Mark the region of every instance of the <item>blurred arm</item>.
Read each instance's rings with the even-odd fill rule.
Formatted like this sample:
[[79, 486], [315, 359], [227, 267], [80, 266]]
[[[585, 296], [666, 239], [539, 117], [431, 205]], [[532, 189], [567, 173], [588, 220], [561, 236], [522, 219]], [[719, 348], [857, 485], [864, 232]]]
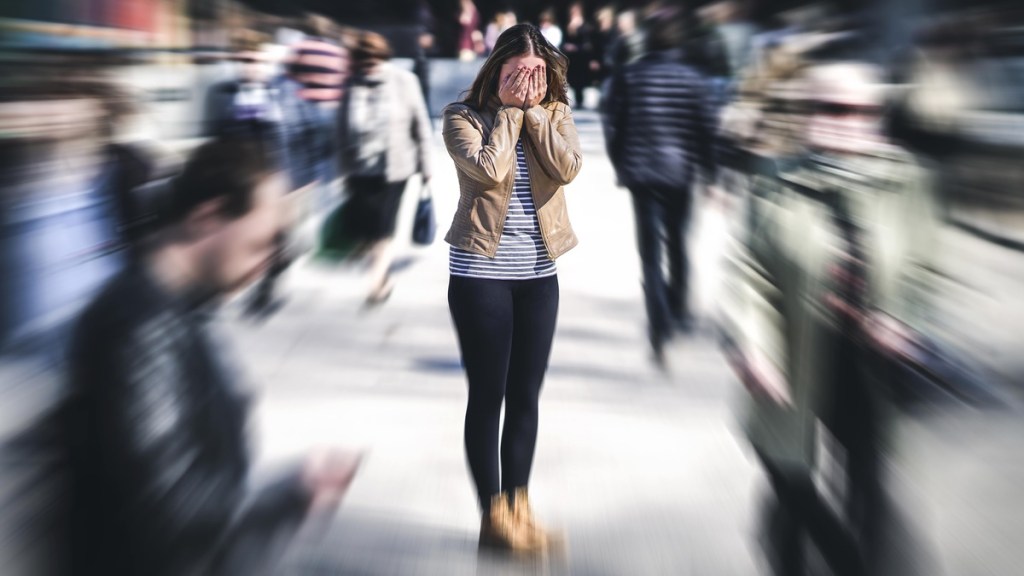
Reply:
[[614, 75], [608, 81], [602, 105], [603, 127], [607, 153], [613, 165], [617, 169], [622, 136], [623, 132], [621, 124], [624, 118], [625, 94], [622, 82], [622, 70], [616, 70]]
[[698, 96], [694, 112], [696, 121], [695, 126], [697, 130], [696, 139], [697, 160], [707, 183], [712, 184], [716, 182], [717, 176], [717, 160], [715, 156], [717, 139], [718, 111], [714, 96], [706, 80], [701, 79], [697, 92]]
[[414, 110], [414, 119], [413, 134], [418, 146], [418, 168], [424, 179], [430, 180], [431, 174], [431, 168], [430, 157], [432, 126], [426, 104], [420, 86], [416, 77], [410, 74], [406, 89], [409, 93]]
[[536, 151], [542, 167], [549, 176], [564, 186], [571, 183], [578, 173], [582, 164], [582, 157], [578, 135], [570, 109], [565, 105], [564, 113], [556, 124], [552, 124], [548, 112], [540, 105], [532, 107], [525, 112], [524, 128]]
[[467, 117], [458, 110], [446, 109], [443, 118], [443, 137], [448, 151], [458, 168], [474, 179], [489, 187], [496, 187], [505, 179], [515, 162], [515, 146], [521, 132], [523, 121], [523, 110], [513, 107], [502, 107], [497, 113], [488, 141], [484, 142], [482, 133]]
[[738, 376], [751, 393], [765, 395], [780, 404], [792, 403], [786, 372], [785, 319], [781, 309], [784, 287], [780, 286], [781, 274], [773, 268], [779, 257], [772, 236], [773, 219], [780, 208], [764, 197], [755, 196], [751, 200], [752, 219], [744, 241], [736, 241], [730, 248], [726, 271], [729, 279], [728, 288], [723, 294], [723, 328], [726, 335], [726, 356]]

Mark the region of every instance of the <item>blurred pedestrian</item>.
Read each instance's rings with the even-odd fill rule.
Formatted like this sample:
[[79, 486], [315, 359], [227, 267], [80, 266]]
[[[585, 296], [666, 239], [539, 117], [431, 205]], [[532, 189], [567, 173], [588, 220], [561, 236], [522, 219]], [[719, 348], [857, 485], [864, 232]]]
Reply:
[[[281, 160], [289, 180], [290, 193], [285, 208], [289, 222], [282, 227], [278, 240], [278, 248], [266, 274], [254, 289], [247, 308], [248, 313], [264, 317], [283, 304], [283, 298], [278, 292], [279, 279], [297, 258], [302, 249], [294, 233], [316, 203], [316, 196], [326, 194], [322, 189], [333, 172], [327, 169], [332, 160], [333, 121], [342, 92], [343, 82], [348, 73], [347, 52], [335, 44], [320, 36], [307, 35], [292, 47], [283, 72], [270, 81], [270, 97], [279, 114], [277, 130]], [[311, 17], [312, 22], [306, 31], [328, 33], [330, 26], [319, 17]]]
[[427, 0], [420, 0], [416, 14], [416, 22], [418, 29], [418, 35], [415, 54], [413, 71], [419, 80], [422, 93], [428, 111], [432, 110], [430, 92], [430, 60], [437, 57], [439, 53], [436, 37], [436, 22], [430, 4]]
[[358, 235], [369, 244], [370, 270], [370, 289], [367, 299], [369, 305], [381, 304], [389, 297], [394, 287], [390, 270], [394, 255], [393, 241], [401, 199], [408, 180], [415, 174], [420, 174], [425, 185], [431, 178], [430, 153], [432, 127], [417, 78], [411, 73], [390, 64], [391, 51], [386, 39], [377, 33], [361, 32], [352, 51], [354, 73], [346, 90], [338, 117], [339, 162], [340, 170], [364, 227]]
[[592, 77], [590, 65], [594, 49], [593, 40], [594, 31], [592, 26], [586, 19], [582, 2], [574, 2], [569, 9], [569, 18], [561, 51], [569, 58], [569, 69], [566, 77], [572, 91], [573, 105], [579, 109], [583, 107], [584, 90], [589, 84]]
[[[806, 566], [802, 541], [811, 536], [836, 574], [875, 574], [883, 528], [882, 442], [891, 412], [892, 372], [926, 318], [925, 295], [934, 281], [930, 254], [936, 213], [922, 173], [908, 154], [885, 142], [880, 111], [884, 96], [880, 72], [872, 66], [846, 56], [814, 65], [803, 75], [814, 112], [807, 120], [806, 144], [811, 154], [794, 162], [776, 163], [776, 172], [755, 176], [750, 221], [738, 266], [742, 298], [726, 316], [730, 358], [750, 393], [746, 429], [778, 498], [779, 510], [770, 532], [777, 574], [802, 573]], [[816, 458], [821, 423], [845, 453], [833, 456], [842, 463], [846, 486], [837, 517], [817, 489], [811, 477], [825, 465]]]
[[492, 22], [488, 24], [485, 33], [484, 40], [486, 51], [486, 55], [490, 55], [496, 45], [498, 37], [508, 29], [518, 23], [515, 12], [511, 10], [501, 11], [496, 13]]
[[562, 29], [558, 26], [556, 17], [553, 9], [547, 9], [542, 12], [539, 18], [539, 28], [547, 41], [557, 49], [561, 49], [563, 40], [563, 34]]
[[749, 18], [743, 5], [737, 0], [723, 0], [715, 4], [712, 10], [711, 19], [722, 41], [728, 64], [728, 75], [731, 81], [735, 82], [750, 64], [753, 52], [753, 40], [758, 32], [758, 28]]
[[483, 36], [480, 30], [481, 22], [480, 14], [473, 0], [460, 0], [460, 7], [458, 15], [459, 30], [458, 51], [459, 60], [472, 61], [483, 52]]
[[[715, 169], [713, 161], [714, 118], [705, 81], [695, 69], [683, 63], [680, 46], [683, 30], [682, 12], [677, 8], [662, 8], [646, 21], [646, 44], [648, 53], [635, 63], [627, 65], [613, 77], [606, 100], [605, 130], [608, 152], [620, 183], [629, 189], [633, 198], [649, 328], [648, 336], [657, 363], [664, 363], [663, 348], [677, 330], [690, 331], [693, 322], [688, 303], [689, 285], [686, 237], [693, 200], [693, 188], [699, 176], [712, 183]], [[668, 276], [663, 271], [663, 255], [667, 250]]]
[[280, 133], [281, 111], [271, 82], [274, 76], [270, 56], [257, 42], [246, 42], [231, 57], [236, 66], [238, 77], [212, 85], [207, 93], [204, 135], [213, 137], [234, 136], [254, 137], [262, 139], [276, 156], [281, 150]]
[[604, 6], [596, 13], [596, 28], [593, 35], [592, 44], [593, 48], [589, 65], [592, 77], [591, 83], [601, 88], [604, 81], [608, 76], [609, 72], [607, 60], [611, 47], [617, 35], [616, 24], [616, 14], [613, 6]]
[[[608, 76], [612, 75], [626, 65], [636, 61], [644, 52], [644, 32], [636, 25], [636, 12], [632, 10], [625, 10], [617, 15], [615, 34], [604, 56], [604, 62]], [[610, 78], [606, 78], [606, 84], [601, 92], [605, 92]]]
[[[567, 60], [533, 25], [520, 24], [503, 33], [463, 101], [449, 105], [443, 115], [443, 138], [458, 173], [461, 200], [446, 239], [451, 245], [449, 303], [469, 384], [469, 396], [465, 422], [465, 447], [482, 513], [480, 545], [513, 551], [542, 552], [556, 542], [534, 519], [526, 496], [537, 437], [539, 397], [553, 341], [559, 297], [555, 260], [578, 243], [569, 222], [563, 188], [577, 176], [582, 160], [577, 132], [568, 106], [565, 85]], [[505, 411], [499, 451], [499, 424], [503, 402]]]
[[259, 141], [214, 140], [198, 148], [174, 184], [173, 206], [150, 251], [109, 283], [78, 320], [70, 352], [70, 390], [61, 417], [71, 474], [69, 573], [88, 575], [273, 574], [273, 557], [311, 510], [333, 508], [350, 484], [358, 460], [332, 452], [315, 456], [262, 489], [252, 489], [251, 462], [244, 437], [249, 399], [223, 349], [214, 345], [209, 309], [259, 276], [274, 252], [282, 197], [288, 190], [287, 179]]

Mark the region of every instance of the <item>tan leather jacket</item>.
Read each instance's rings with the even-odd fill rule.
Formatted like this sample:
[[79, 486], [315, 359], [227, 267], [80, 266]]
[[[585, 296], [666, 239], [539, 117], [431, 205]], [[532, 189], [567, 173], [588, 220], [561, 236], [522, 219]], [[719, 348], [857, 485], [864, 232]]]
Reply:
[[567, 105], [556, 102], [535, 106], [525, 111], [519, 108], [502, 106], [496, 97], [482, 114], [467, 104], [451, 104], [443, 111], [443, 136], [448, 151], [455, 163], [460, 187], [460, 199], [452, 225], [445, 239], [450, 245], [494, 258], [501, 237], [512, 192], [515, 175], [517, 141], [522, 137], [540, 229], [549, 256], [553, 261], [578, 243], [569, 221], [563, 186], [570, 183], [579, 172], [582, 162], [578, 136], [571, 111]]

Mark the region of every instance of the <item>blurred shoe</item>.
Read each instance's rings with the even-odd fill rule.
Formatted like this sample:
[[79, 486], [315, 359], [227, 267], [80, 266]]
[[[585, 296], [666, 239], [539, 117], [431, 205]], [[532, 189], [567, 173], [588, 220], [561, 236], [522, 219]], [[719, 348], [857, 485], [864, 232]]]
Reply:
[[275, 296], [272, 290], [268, 290], [260, 286], [255, 291], [255, 292], [246, 304], [244, 312], [246, 316], [258, 320], [265, 319], [280, 310], [285, 304], [285, 299], [279, 296]]
[[652, 333], [649, 338], [652, 354], [651, 358], [657, 368], [662, 371], [668, 371], [668, 364], [666, 356], [666, 347], [669, 341], [668, 337], [658, 334]]
[[364, 303], [364, 307], [371, 308], [383, 305], [391, 296], [394, 290], [394, 283], [389, 283], [386, 287], [376, 290], [369, 295]]
[[674, 313], [672, 322], [673, 328], [676, 332], [685, 336], [693, 335], [696, 331], [697, 325], [696, 319], [691, 314], [679, 313]]
[[523, 554], [533, 554], [543, 552], [529, 536], [528, 532], [520, 525], [514, 521], [513, 514], [509, 506], [507, 493], [503, 492], [492, 497], [490, 511], [482, 517], [479, 541], [480, 548]]
[[534, 516], [528, 498], [527, 490], [522, 487], [514, 489], [513, 496], [512, 513], [513, 521], [521, 527], [532, 546], [540, 550], [549, 550], [562, 548], [564, 544], [564, 538], [560, 535], [546, 530], [539, 525]]

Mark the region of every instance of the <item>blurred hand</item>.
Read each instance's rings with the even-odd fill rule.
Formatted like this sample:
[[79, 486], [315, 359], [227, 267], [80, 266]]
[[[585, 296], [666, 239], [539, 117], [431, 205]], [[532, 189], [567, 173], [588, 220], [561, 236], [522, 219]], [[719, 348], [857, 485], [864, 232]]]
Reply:
[[875, 349], [885, 355], [899, 359], [912, 357], [914, 347], [914, 335], [907, 326], [891, 316], [875, 311], [865, 315], [862, 326], [867, 340]]
[[502, 104], [506, 106], [522, 107], [526, 99], [529, 86], [529, 82], [530, 74], [527, 68], [521, 66], [503, 79], [499, 92], [499, 98]]
[[361, 463], [362, 453], [347, 452], [335, 449], [319, 449], [310, 454], [305, 463], [302, 474], [303, 484], [312, 496], [310, 509], [316, 511], [334, 508], [339, 504], [347, 491]]
[[793, 403], [790, 388], [784, 376], [764, 355], [756, 352], [738, 355], [731, 359], [735, 369], [744, 385], [752, 395], [766, 398], [781, 407], [791, 407]]
[[524, 109], [537, 105], [546, 97], [548, 88], [546, 77], [546, 71], [541, 65], [530, 71], [530, 77], [527, 96], [523, 105]]
[[707, 201], [707, 205], [711, 208], [727, 211], [731, 208], [731, 197], [721, 187], [712, 184], [704, 186], [704, 196]]

